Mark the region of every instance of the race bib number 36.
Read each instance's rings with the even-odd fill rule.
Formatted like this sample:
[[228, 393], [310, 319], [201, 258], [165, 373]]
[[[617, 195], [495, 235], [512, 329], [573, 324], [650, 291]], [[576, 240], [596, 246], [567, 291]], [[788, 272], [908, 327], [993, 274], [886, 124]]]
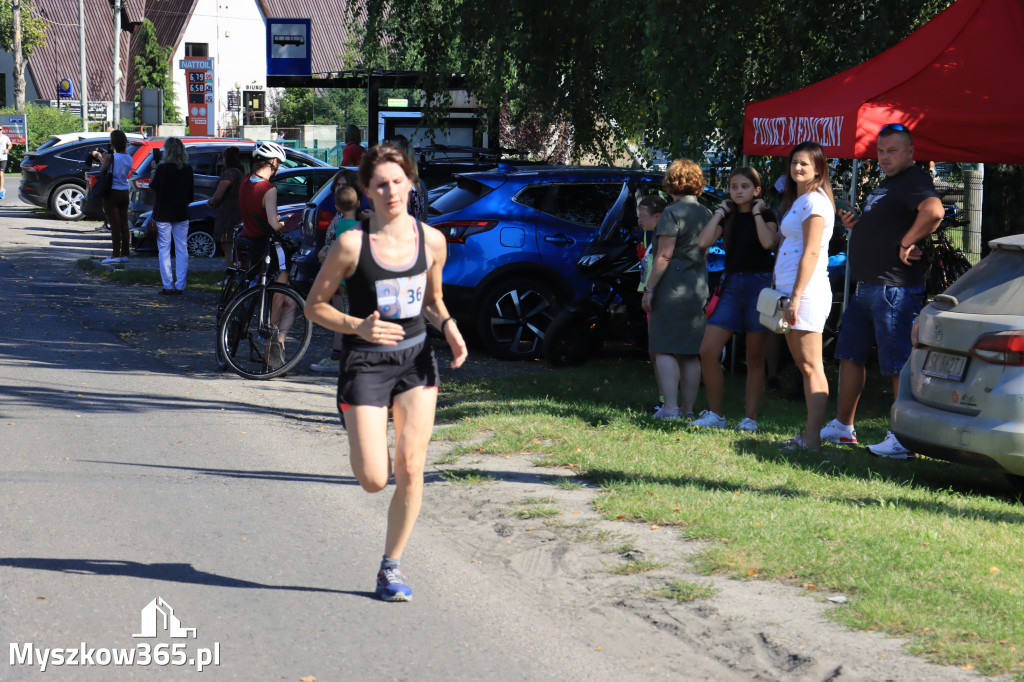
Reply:
[[426, 285], [426, 272], [413, 276], [380, 280], [376, 281], [377, 308], [382, 319], [403, 319], [416, 316], [421, 313], [423, 297]]

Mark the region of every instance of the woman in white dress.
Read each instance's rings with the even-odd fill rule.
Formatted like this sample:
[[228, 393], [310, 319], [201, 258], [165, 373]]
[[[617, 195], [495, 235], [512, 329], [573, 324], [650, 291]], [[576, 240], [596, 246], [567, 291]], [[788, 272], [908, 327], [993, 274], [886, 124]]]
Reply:
[[807, 407], [807, 422], [804, 432], [783, 443], [783, 450], [820, 450], [820, 430], [824, 419], [829, 389], [823, 366], [822, 347], [822, 331], [832, 303], [832, 294], [827, 272], [828, 255], [827, 250], [834, 226], [835, 207], [823, 148], [817, 142], [804, 142], [794, 147], [789, 157], [788, 177], [782, 199], [780, 229], [783, 239], [779, 249], [774, 272], [775, 288], [791, 297], [783, 313], [791, 328], [786, 337], [791, 354], [802, 375]]

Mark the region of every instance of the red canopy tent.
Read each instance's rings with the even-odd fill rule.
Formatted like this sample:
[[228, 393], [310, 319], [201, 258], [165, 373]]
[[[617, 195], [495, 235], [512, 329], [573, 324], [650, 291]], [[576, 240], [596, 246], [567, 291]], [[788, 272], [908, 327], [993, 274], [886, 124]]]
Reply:
[[750, 155], [786, 156], [794, 145], [807, 140], [819, 141], [828, 157], [874, 159], [877, 131], [887, 123], [904, 123], [914, 132], [915, 158], [948, 161], [1024, 164], [1024, 0], [959, 0], [898, 44], [875, 57], [840, 74], [788, 94], [746, 105], [743, 152]]

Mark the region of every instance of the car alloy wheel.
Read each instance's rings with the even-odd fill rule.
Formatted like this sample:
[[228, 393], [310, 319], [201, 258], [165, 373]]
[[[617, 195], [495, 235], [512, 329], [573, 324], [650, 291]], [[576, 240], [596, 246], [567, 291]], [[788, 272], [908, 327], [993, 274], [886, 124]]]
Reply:
[[533, 359], [541, 353], [546, 330], [560, 309], [560, 303], [551, 288], [539, 282], [527, 279], [510, 279], [492, 286], [482, 299], [482, 306], [478, 321], [479, 337], [489, 351], [498, 358], [524, 360]]
[[211, 258], [215, 255], [217, 246], [213, 237], [210, 233], [203, 231], [195, 231], [188, 235], [187, 240], [187, 244], [189, 256], [193, 258]]
[[56, 188], [51, 195], [50, 207], [52, 212], [58, 217], [64, 220], [75, 221], [82, 219], [84, 214], [83, 207], [86, 192], [78, 185], [73, 183], [67, 183]]

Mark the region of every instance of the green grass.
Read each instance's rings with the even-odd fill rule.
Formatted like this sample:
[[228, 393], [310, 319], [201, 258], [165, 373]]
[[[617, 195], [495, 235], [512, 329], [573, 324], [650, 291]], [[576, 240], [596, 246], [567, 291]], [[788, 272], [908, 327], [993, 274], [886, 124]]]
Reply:
[[557, 516], [562, 513], [558, 507], [552, 504], [550, 498], [547, 499], [531, 498], [522, 499], [515, 503], [513, 512], [517, 519], [549, 518]]
[[640, 559], [630, 560], [625, 563], [612, 565], [606, 565], [608, 572], [615, 575], [631, 575], [659, 569], [667, 565], [667, 563], [657, 561]]
[[563, 477], [555, 481], [555, 485], [561, 489], [568, 490], [578, 490], [584, 488], [583, 483]]
[[453, 483], [469, 485], [483, 485], [496, 482], [494, 477], [480, 472], [476, 470], [444, 470], [440, 472], [440, 477], [445, 480]]
[[[604, 517], [654, 524], [689, 538], [711, 540], [695, 561], [700, 570], [743, 578], [783, 581], [814, 594], [835, 591], [851, 598], [845, 607], [829, 613], [850, 628], [878, 630], [910, 639], [909, 650], [941, 664], [970, 665], [983, 674], [1024, 673], [1024, 512], [1002, 475], [925, 459], [898, 462], [873, 458], [864, 449], [826, 446], [823, 453], [779, 453], [777, 442], [800, 431], [806, 408], [768, 393], [759, 415], [760, 432], [753, 434], [724, 430], [691, 431], [679, 423], [660, 423], [648, 417], [657, 397], [650, 366], [641, 356], [604, 360], [579, 369], [550, 371], [515, 378], [448, 383], [437, 421], [450, 423], [445, 438], [474, 442], [474, 453], [524, 455], [547, 466], [568, 468], [600, 487], [594, 506]], [[863, 443], [879, 442], [886, 434], [891, 397], [880, 392], [890, 382], [870, 380], [861, 401], [856, 430]], [[742, 416], [743, 376], [727, 378], [726, 415], [732, 425]], [[796, 381], [791, 374], [782, 378], [788, 390]]]
[[[83, 269], [91, 271], [93, 275], [105, 281], [132, 285], [159, 286], [163, 283], [158, 270], [125, 268], [117, 265], [114, 269], [96, 267], [98, 260], [90, 258], [78, 259], [78, 265]], [[188, 288], [192, 291], [219, 293], [221, 288], [216, 284], [224, 278], [223, 272], [193, 271], [188, 273]]]
[[654, 592], [655, 595], [674, 600], [681, 603], [710, 598], [720, 591], [709, 582], [697, 583], [677, 580]]

